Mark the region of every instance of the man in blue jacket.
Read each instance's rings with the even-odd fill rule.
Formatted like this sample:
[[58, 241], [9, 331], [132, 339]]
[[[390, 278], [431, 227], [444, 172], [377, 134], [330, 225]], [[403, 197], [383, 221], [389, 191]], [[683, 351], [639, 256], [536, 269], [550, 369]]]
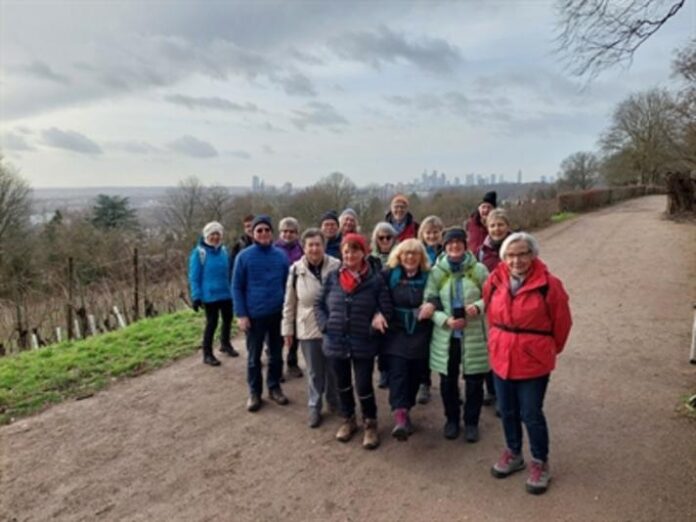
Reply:
[[280, 382], [283, 367], [281, 325], [285, 286], [289, 268], [289, 262], [285, 253], [273, 245], [273, 231], [271, 219], [266, 215], [258, 215], [252, 223], [252, 236], [254, 244], [241, 251], [235, 261], [232, 285], [233, 298], [240, 329], [245, 332], [248, 352], [247, 379], [250, 393], [246, 409], [251, 412], [259, 411], [262, 403], [263, 378], [261, 368], [261, 357], [265, 338], [268, 339], [269, 356], [267, 383], [270, 398], [279, 405], [288, 405], [288, 400], [281, 390]]

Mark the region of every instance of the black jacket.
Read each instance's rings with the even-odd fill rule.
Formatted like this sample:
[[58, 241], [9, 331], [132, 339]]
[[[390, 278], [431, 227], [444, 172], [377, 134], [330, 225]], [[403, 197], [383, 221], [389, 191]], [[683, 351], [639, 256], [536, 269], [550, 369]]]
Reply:
[[393, 269], [387, 269], [382, 274], [388, 289], [393, 307], [392, 317], [389, 326], [382, 348], [382, 352], [389, 355], [395, 355], [409, 359], [423, 359], [429, 357], [429, 347], [433, 324], [430, 319], [421, 321], [417, 320], [417, 310], [423, 303], [423, 299], [427, 274], [420, 280], [420, 284], [414, 284], [412, 279], [410, 283], [403, 274], [392, 289], [389, 283], [393, 273]]
[[370, 268], [367, 276], [351, 294], [347, 294], [340, 285], [337, 270], [330, 272], [327, 276], [314, 308], [318, 326], [323, 335], [323, 352], [327, 357], [344, 358], [371, 358], [375, 356], [383, 336], [372, 329], [371, 322], [376, 312], [380, 311], [389, 322], [392, 314], [392, 308], [387, 287], [379, 273]]

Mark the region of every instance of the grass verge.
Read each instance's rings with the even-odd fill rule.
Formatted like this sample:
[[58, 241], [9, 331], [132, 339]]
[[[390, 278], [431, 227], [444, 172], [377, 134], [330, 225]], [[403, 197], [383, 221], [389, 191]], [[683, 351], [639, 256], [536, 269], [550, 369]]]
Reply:
[[564, 211], [558, 213], [551, 216], [551, 221], [554, 223], [559, 223], [573, 218], [577, 216], [579, 214], [572, 212], [568, 212]]
[[195, 352], [199, 348], [204, 318], [189, 311], [184, 311], [160, 317], [142, 320], [122, 330], [88, 338], [84, 340], [68, 342], [0, 358], [0, 424], [6, 424], [18, 417], [26, 416], [65, 399], [86, 396], [104, 387], [110, 382], [121, 377], [135, 376], [162, 366], [168, 362]]

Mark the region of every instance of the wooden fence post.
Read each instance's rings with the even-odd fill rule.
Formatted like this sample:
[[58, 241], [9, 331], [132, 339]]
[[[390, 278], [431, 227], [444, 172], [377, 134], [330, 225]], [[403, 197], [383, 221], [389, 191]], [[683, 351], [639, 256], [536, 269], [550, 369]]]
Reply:
[[140, 317], [139, 296], [139, 278], [139, 267], [138, 248], [135, 246], [133, 256], [133, 265], [134, 287], [134, 302], [133, 309], [134, 313], [133, 317], [133, 321], [138, 321]]
[[66, 305], [67, 334], [68, 340], [72, 340], [74, 337], [74, 320], [73, 313], [74, 273], [73, 257], [68, 257], [68, 280], [67, 284], [68, 292], [68, 301]]

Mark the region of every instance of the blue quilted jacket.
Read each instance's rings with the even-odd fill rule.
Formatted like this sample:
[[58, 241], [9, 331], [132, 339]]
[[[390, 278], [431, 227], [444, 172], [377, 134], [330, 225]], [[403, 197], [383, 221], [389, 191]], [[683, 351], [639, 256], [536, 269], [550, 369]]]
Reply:
[[256, 243], [241, 251], [236, 258], [232, 281], [232, 290], [236, 316], [256, 318], [282, 312], [286, 281], [289, 269], [289, 262], [286, 253], [273, 245], [263, 246]]

